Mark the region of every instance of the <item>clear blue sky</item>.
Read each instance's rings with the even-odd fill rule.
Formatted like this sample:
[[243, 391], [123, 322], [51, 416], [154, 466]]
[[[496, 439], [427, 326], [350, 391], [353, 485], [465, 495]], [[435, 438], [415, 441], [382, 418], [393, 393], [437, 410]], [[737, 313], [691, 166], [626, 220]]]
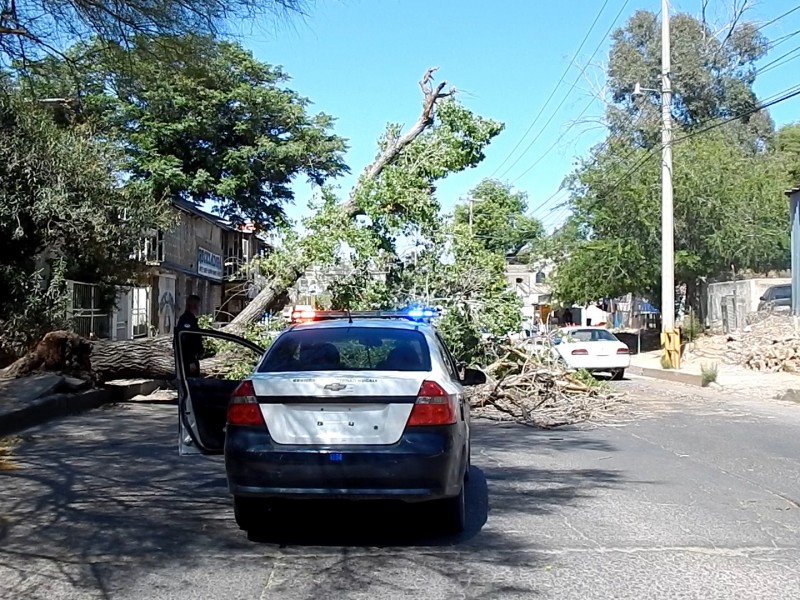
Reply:
[[[447, 179], [438, 186], [439, 201], [448, 210], [484, 177], [499, 175], [528, 193], [534, 214], [551, 227], [564, 218], [567, 212], [556, 209], [562, 199], [558, 196], [543, 208], [537, 208], [557, 190], [577, 158], [605, 136], [603, 130], [587, 122], [567, 130], [591, 100], [588, 82], [582, 78], [577, 88], [568, 90], [598, 45], [603, 43], [587, 72], [588, 78], [601, 86], [609, 47], [607, 34], [622, 6], [626, 5], [616, 25], [621, 25], [637, 8], [660, 12], [660, 0], [610, 0], [553, 99], [512, 158], [496, 171], [522, 137], [560, 79], [603, 4], [603, 0], [426, 0], [316, 0], [306, 20], [291, 19], [289, 23], [243, 30], [240, 39], [262, 61], [283, 65], [292, 78], [291, 87], [313, 100], [315, 109], [338, 117], [336, 132], [350, 140], [347, 160], [354, 174], [339, 180], [344, 194], [359, 172], [374, 157], [377, 139], [388, 122], [411, 123], [418, 116], [421, 96], [416, 82], [428, 66], [440, 66], [438, 75], [459, 89], [461, 101], [477, 113], [505, 122], [506, 129], [488, 149], [486, 160], [478, 167]], [[757, 81], [756, 90], [762, 99], [800, 83], [800, 58], [771, 70]], [[798, 5], [797, 0], [761, 0], [749, 14], [749, 19], [763, 24]], [[800, 30], [800, 9], [762, 30], [771, 40]], [[794, 98], [771, 109], [777, 125], [800, 120], [800, 98]], [[296, 205], [287, 211], [295, 219], [305, 213], [310, 188], [298, 183]], [[723, 19], [733, 0], [711, 0], [710, 18]], [[671, 10], [699, 13], [701, 0], [673, 1]], [[800, 34], [775, 49], [764, 63], [800, 46]], [[599, 119], [604, 110], [595, 102], [583, 117]], [[564, 96], [568, 96], [562, 107], [554, 112]], [[536, 143], [522, 153], [537, 134]], [[552, 114], [552, 122], [540, 131]]]

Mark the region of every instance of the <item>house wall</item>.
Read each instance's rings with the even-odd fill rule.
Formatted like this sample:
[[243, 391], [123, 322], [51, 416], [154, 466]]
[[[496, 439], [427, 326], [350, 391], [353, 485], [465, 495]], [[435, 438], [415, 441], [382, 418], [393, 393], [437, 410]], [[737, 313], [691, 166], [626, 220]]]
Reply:
[[707, 284], [707, 317], [708, 325], [713, 329], [721, 327], [723, 316], [723, 298], [734, 295], [744, 299], [744, 306], [746, 313], [753, 313], [757, 311], [760, 298], [769, 287], [776, 285], [791, 283], [791, 279], [783, 278], [756, 278], [727, 282], [722, 282]]

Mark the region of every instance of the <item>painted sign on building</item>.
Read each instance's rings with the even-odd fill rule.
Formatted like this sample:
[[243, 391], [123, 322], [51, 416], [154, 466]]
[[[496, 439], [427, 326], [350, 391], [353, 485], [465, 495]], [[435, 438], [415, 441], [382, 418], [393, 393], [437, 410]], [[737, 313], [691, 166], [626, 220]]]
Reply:
[[197, 271], [199, 275], [218, 280], [222, 280], [224, 276], [224, 272], [222, 256], [211, 252], [201, 247], [198, 247], [197, 266]]

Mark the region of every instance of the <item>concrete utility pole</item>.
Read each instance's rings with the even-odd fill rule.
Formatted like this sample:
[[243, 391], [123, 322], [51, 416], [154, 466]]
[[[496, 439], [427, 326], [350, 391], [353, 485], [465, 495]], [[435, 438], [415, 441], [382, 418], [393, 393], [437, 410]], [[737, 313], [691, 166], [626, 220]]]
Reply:
[[680, 359], [680, 334], [675, 328], [674, 233], [672, 162], [672, 132], [671, 103], [672, 95], [670, 75], [671, 67], [669, 0], [662, 0], [662, 83], [661, 96], [662, 118], [662, 280], [662, 299], [661, 303], [662, 323], [661, 345], [664, 353], [664, 361], [670, 368], [678, 368]]

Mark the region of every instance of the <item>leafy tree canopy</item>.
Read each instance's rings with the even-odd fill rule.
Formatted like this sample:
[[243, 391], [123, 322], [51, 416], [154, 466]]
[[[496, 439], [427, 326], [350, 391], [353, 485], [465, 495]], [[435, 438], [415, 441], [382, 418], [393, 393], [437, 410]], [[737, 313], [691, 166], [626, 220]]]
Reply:
[[[717, 118], [729, 117], [752, 110], [758, 103], [752, 88], [756, 75], [755, 62], [768, 52], [768, 43], [755, 24], [739, 19], [723, 28], [720, 36], [711, 25], [687, 13], [679, 13], [671, 17], [672, 82], [673, 94], [672, 113], [676, 128], [688, 129]], [[644, 88], [661, 89], [661, 27], [659, 14], [639, 9], [625, 25], [613, 33], [607, 77], [611, 103], [607, 115], [611, 133], [630, 135], [640, 146], [653, 147], [660, 143], [660, 95], [647, 92], [638, 97], [631, 95], [637, 82]], [[772, 125], [766, 113], [758, 113], [740, 125], [748, 136], [762, 139], [772, 131]]]
[[265, 229], [282, 222], [284, 204], [293, 200], [291, 182], [300, 175], [320, 185], [329, 177], [348, 171], [343, 158], [346, 142], [331, 131], [334, 119], [326, 114], [309, 114], [309, 101], [284, 86], [289, 78], [280, 68], [261, 63], [239, 45], [196, 35], [168, 41], [181, 51], [164, 59], [157, 58], [162, 38], [136, 36], [128, 46], [99, 41], [75, 46], [69, 50], [69, 61], [50, 57], [27, 68], [19, 86], [35, 90], [38, 97], [71, 98], [78, 121], [93, 127], [99, 135], [123, 147], [127, 160], [122, 170], [127, 178], [148, 183], [155, 197], [181, 198], [196, 203], [211, 202], [219, 214], [234, 221], [248, 220]]
[[[675, 266], [677, 282], [692, 286], [699, 277], [723, 277], [732, 268], [762, 272], [785, 266], [788, 258], [788, 226], [783, 191], [787, 183], [787, 148], [793, 147], [793, 132], [789, 129], [773, 143], [773, 124], [765, 110], [747, 116], [758, 104], [752, 87], [756, 74], [754, 63], [766, 53], [768, 45], [756, 26], [738, 17], [717, 35], [708, 24], [686, 13], [672, 18], [672, 81], [674, 92], [672, 112], [676, 132], [673, 161], [675, 232]], [[609, 99], [607, 140], [582, 161], [568, 180], [573, 216], [549, 243], [548, 252], [557, 259], [556, 294], [564, 301], [586, 302], [603, 296], [616, 296], [630, 292], [656, 296], [660, 290], [661, 194], [659, 94], [632, 97], [633, 85], [660, 89], [660, 22], [657, 14], [639, 10], [613, 36], [608, 71]], [[700, 130], [733, 118], [732, 122], [711, 130]]]
[[776, 151], [782, 153], [785, 157], [787, 161], [790, 180], [792, 187], [800, 185], [800, 123], [796, 123], [785, 126], [777, 131], [774, 140], [774, 147]]
[[[700, 277], [720, 277], [732, 269], [762, 272], [785, 267], [789, 258], [787, 208], [783, 192], [787, 184], [785, 157], [775, 154], [749, 155], [730, 142], [728, 132], [714, 130], [675, 145], [673, 171], [675, 230], [675, 268], [677, 282], [692, 282]], [[645, 161], [634, 177], [625, 177], [630, 165], [618, 159], [620, 148], [612, 144], [579, 170], [572, 182], [573, 231], [577, 236], [568, 240], [567, 259], [557, 268], [556, 287], [560, 299], [583, 302], [603, 296], [616, 296], [631, 292], [653, 294], [658, 291], [660, 272], [660, 171], [658, 162], [644, 149], [635, 150], [630, 162]]]
[[455, 223], [469, 228], [471, 222], [473, 236], [490, 252], [508, 256], [516, 256], [525, 246], [538, 240], [543, 234], [543, 227], [539, 221], [525, 214], [527, 209], [527, 195], [520, 191], [514, 191], [510, 185], [488, 179], [479, 183], [470, 193], [471, 203], [457, 205], [454, 215]]
[[122, 283], [134, 270], [133, 253], [145, 228], [168, 223], [162, 203], [157, 202], [138, 185], [120, 185], [117, 170], [123, 159], [115, 147], [99, 143], [85, 127], [62, 128], [56, 125], [48, 112], [12, 93], [0, 95], [0, 214], [0, 289], [4, 290], [0, 310], [0, 336], [3, 350], [11, 354], [18, 352], [35, 339], [58, 317], [64, 279], [71, 278], [103, 284]]

